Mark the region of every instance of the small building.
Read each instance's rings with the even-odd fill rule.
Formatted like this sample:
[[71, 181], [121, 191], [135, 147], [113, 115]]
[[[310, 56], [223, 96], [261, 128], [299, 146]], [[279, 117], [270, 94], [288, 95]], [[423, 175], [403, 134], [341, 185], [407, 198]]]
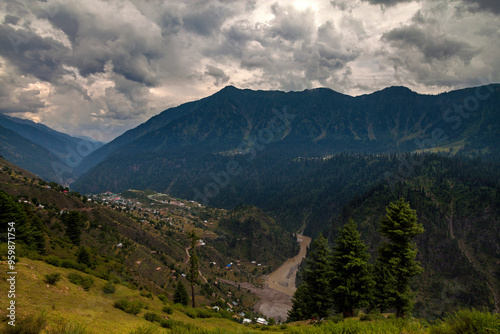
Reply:
[[268, 321], [266, 319], [262, 318], [257, 318], [256, 322], [259, 324], [264, 325], [268, 326], [266, 325], [268, 325]]
[[118, 243], [117, 246], [117, 248], [122, 248], [123, 246], [123, 244], [122, 243]]
[[247, 323], [251, 324], [249, 323], [252, 323], [252, 320], [247, 318], [244, 318], [243, 320], [243, 324]]

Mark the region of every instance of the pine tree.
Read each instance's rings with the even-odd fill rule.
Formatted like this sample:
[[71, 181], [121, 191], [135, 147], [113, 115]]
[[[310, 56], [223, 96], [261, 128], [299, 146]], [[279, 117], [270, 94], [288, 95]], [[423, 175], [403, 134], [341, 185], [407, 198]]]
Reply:
[[195, 247], [197, 242], [199, 238], [193, 230], [187, 234], [191, 241], [191, 248], [189, 252], [190, 254], [190, 266], [188, 276], [187, 278], [190, 283], [191, 287], [192, 297], [192, 307], [194, 308], [196, 307], [194, 285], [198, 282], [199, 268], [199, 262]]
[[174, 303], [176, 303], [180, 304], [184, 306], [187, 306], [189, 302], [189, 296], [187, 291], [183, 283], [179, 281], [176, 287], [174, 294]]
[[77, 211], [64, 212], [61, 218], [63, 223], [66, 225], [66, 234], [73, 244], [78, 245], [80, 244], [80, 240], [81, 232], [80, 228], [83, 222], [83, 218], [81, 214]]
[[303, 276], [303, 283], [295, 293], [293, 297], [293, 301], [292, 310], [289, 315], [289, 320], [300, 320], [315, 317], [326, 317], [332, 306], [331, 294], [329, 293], [331, 276], [332, 272], [331, 267], [331, 255], [327, 240], [320, 234], [312, 244], [312, 248], [306, 259], [306, 265]]
[[84, 264], [87, 266], [90, 266], [91, 264], [90, 254], [86, 247], [82, 246], [80, 246], [77, 252], [77, 262]]
[[386, 269], [382, 271], [387, 277], [385, 282], [378, 282], [379, 286], [383, 284], [383, 293], [379, 298], [387, 299], [389, 306], [395, 308], [397, 317], [404, 317], [412, 311], [414, 295], [410, 288], [410, 281], [412, 277], [422, 272], [422, 268], [416, 258], [417, 251], [416, 246], [411, 240], [416, 236], [424, 232], [423, 226], [417, 222], [416, 211], [410, 208], [410, 205], [401, 197], [397, 202], [389, 204], [386, 210], [386, 215], [381, 219], [380, 224], [379, 232], [388, 238], [389, 242], [383, 242], [379, 250], [379, 259], [380, 265]]
[[354, 222], [351, 218], [348, 223], [341, 230], [334, 247], [332, 264], [333, 274], [331, 285], [334, 307], [338, 312], [342, 312], [344, 317], [353, 317], [355, 309], [364, 307], [369, 305], [373, 286], [373, 281], [369, 263], [368, 265], [369, 256], [366, 245], [362, 241], [359, 233]]

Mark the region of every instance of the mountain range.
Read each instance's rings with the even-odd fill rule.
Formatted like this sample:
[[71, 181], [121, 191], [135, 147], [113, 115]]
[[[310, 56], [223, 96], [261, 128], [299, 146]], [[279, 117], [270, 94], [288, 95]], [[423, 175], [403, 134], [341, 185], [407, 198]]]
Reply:
[[[499, 120], [497, 107], [500, 103], [500, 85], [494, 84], [435, 95], [421, 95], [403, 87], [392, 87], [367, 95], [352, 97], [324, 88], [296, 92], [262, 91], [243, 90], [230, 86], [209, 97], [166, 110], [138, 127], [127, 132], [84, 158], [77, 171], [83, 173], [73, 187], [83, 192], [93, 192], [107, 190], [120, 191], [131, 187], [148, 188], [164, 191], [175, 185], [184, 172], [207, 169], [207, 161], [218, 161], [239, 156], [253, 162], [256, 157], [280, 161], [287, 158], [325, 156], [341, 152], [380, 153], [423, 151], [435, 151], [475, 153], [479, 151], [493, 156], [500, 138]], [[193, 192], [189, 197], [197, 196]]]
[[68, 184], [76, 179], [76, 173], [72, 170], [75, 165], [79, 163], [83, 156], [87, 155], [104, 144], [87, 137], [77, 138], [54, 130], [42, 124], [28, 120], [9, 116], [0, 113], [0, 154], [10, 161], [50, 181], [56, 181], [63, 184]]

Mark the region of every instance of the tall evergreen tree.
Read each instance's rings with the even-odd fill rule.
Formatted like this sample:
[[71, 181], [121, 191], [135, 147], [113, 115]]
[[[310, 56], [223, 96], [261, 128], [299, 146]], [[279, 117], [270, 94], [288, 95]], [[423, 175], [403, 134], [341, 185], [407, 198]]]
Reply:
[[411, 240], [416, 236], [424, 232], [423, 226], [417, 222], [417, 218], [416, 211], [410, 208], [410, 204], [403, 199], [405, 198], [400, 198], [397, 202], [389, 204], [386, 210], [386, 215], [381, 219], [380, 224], [379, 232], [388, 238], [388, 242], [383, 242], [379, 250], [379, 257], [380, 265], [386, 269], [382, 271], [387, 277], [385, 282], [377, 282], [380, 288], [384, 289], [380, 297], [386, 299], [391, 307], [395, 308], [397, 317], [404, 317], [412, 311], [414, 295], [410, 288], [410, 281], [412, 277], [422, 272], [422, 268], [416, 258], [417, 251], [416, 246]]
[[73, 210], [74, 211], [64, 212], [61, 218], [63, 223], [66, 225], [66, 230], [65, 234], [66, 234], [73, 244], [77, 245], [81, 244], [80, 243], [81, 230], [80, 229], [83, 222], [83, 217], [81, 213], [77, 211]]
[[174, 292], [174, 303], [177, 303], [182, 305], [187, 306], [189, 302], [189, 296], [187, 291], [184, 285], [181, 281], [179, 281]]
[[87, 248], [83, 246], [80, 246], [77, 252], [77, 262], [84, 264], [87, 266], [89, 266], [91, 265], [91, 261], [90, 254]]
[[331, 285], [334, 307], [338, 312], [342, 312], [344, 317], [353, 317], [355, 309], [364, 307], [369, 305], [373, 286], [373, 281], [369, 263], [368, 265], [369, 256], [366, 245], [362, 241], [359, 233], [356, 228], [356, 225], [352, 219], [340, 230], [340, 234], [335, 242], [335, 246], [333, 252], [333, 260], [332, 264], [333, 274]]
[[332, 272], [331, 267], [331, 253], [326, 239], [321, 234], [313, 241], [311, 250], [306, 259], [306, 265], [303, 276], [304, 277], [302, 285], [295, 293], [293, 297], [293, 301], [292, 310], [289, 314], [289, 320], [292, 321], [315, 317], [326, 317], [332, 306], [331, 294], [329, 293], [331, 276]]
[[198, 282], [199, 268], [199, 262], [198, 257], [196, 251], [196, 244], [199, 238], [193, 230], [187, 234], [191, 241], [191, 247], [189, 252], [190, 254], [190, 260], [189, 258], [190, 266], [188, 276], [188, 280], [191, 286], [192, 300], [192, 307], [194, 308], [196, 307], [194, 285]]

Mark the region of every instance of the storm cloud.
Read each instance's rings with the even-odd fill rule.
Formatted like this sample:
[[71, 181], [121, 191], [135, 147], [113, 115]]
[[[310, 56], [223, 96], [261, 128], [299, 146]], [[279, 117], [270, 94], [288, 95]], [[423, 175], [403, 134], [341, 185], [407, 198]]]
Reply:
[[61, 131], [76, 135], [98, 133], [102, 140], [109, 140], [167, 108], [212, 94], [225, 85], [231, 84], [241, 88], [262, 89], [300, 90], [322, 86], [353, 95], [367, 93], [392, 85], [404, 85], [422, 93], [436, 93], [447, 90], [494, 81], [500, 76], [500, 38], [498, 18], [500, 7], [499, 1], [477, 0], [418, 0], [242, 1], [115, 1], [91, 0], [81, 2], [58, 0], [37, 1], [33, 0], [21, 1], [11, 0], [0, 5], [0, 111], [42, 122]]

